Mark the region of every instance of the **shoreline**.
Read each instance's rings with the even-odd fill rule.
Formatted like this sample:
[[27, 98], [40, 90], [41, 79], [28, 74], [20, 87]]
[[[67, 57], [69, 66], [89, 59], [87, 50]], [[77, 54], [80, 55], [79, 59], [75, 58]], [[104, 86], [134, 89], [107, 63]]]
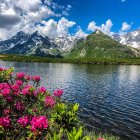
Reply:
[[1, 53], [0, 58], [0, 60], [5, 61], [10, 61], [27, 62], [36, 62], [53, 63], [66, 63], [81, 64], [85, 64], [102, 65], [140, 65], [140, 58], [129, 58], [125, 59], [113, 58], [86, 58], [76, 59], [60, 58], [52, 58], [36, 56], [32, 56], [16, 55], [2, 55]]

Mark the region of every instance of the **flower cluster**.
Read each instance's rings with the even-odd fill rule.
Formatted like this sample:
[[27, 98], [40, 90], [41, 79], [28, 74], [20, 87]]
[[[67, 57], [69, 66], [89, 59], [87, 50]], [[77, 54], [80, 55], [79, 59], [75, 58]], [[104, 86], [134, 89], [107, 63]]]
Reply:
[[63, 91], [64, 90], [58, 90], [60, 89], [56, 90], [53, 94], [53, 95], [60, 96], [62, 95]]
[[0, 71], [4, 71], [9, 70], [8, 68], [4, 68], [0, 67]]
[[31, 78], [28, 74], [26, 77], [26, 80], [30, 80]]
[[38, 82], [40, 81], [40, 76], [34, 76], [34, 80]]
[[46, 105], [48, 108], [50, 105], [52, 109], [53, 108], [55, 104], [55, 101], [53, 101], [54, 97], [48, 96], [47, 95], [45, 99]]
[[16, 110], [20, 111], [24, 109], [24, 107], [22, 103], [23, 102], [16, 102], [16, 107], [15, 105]]
[[26, 127], [28, 125], [29, 121], [28, 116], [23, 116], [25, 117], [20, 117], [18, 121], [16, 122], [21, 125], [23, 126], [21, 127]]
[[38, 130], [37, 129], [37, 127], [40, 131], [41, 130], [48, 127], [48, 119], [44, 116], [39, 116], [41, 117], [34, 116], [32, 120], [30, 122], [31, 126], [31, 130], [34, 131]]
[[[67, 108], [68, 106], [69, 105], [65, 105], [62, 101], [60, 97], [62, 95], [63, 91], [64, 90], [59, 90], [59, 89], [54, 92], [53, 95], [51, 93], [47, 92], [46, 88], [42, 86], [41, 87], [39, 83], [40, 81], [40, 76], [32, 76], [26, 75], [22, 72], [14, 74], [12, 68], [8, 70], [0, 67], [0, 102], [0, 129], [3, 134], [0, 134], [5, 137], [2, 139], [9, 139], [12, 137], [16, 137], [16, 139], [20, 139], [24, 138], [31, 139], [39, 139], [41, 134], [41, 138], [51, 136], [50, 134], [56, 129], [58, 129], [58, 127], [66, 129], [72, 129], [71, 127], [75, 122], [77, 123], [76, 119], [74, 119], [74, 115], [73, 113], [71, 117], [70, 108], [71, 107]], [[60, 119], [64, 120], [64, 126], [61, 122], [60, 124], [61, 121]], [[64, 112], [62, 116], [60, 112]], [[66, 127], [65, 124], [66, 124], [68, 125]]]
[[16, 80], [16, 84], [21, 85], [23, 85], [23, 81], [21, 80]]
[[20, 93], [20, 88], [18, 84], [13, 85], [11, 86], [14, 93], [14, 95], [19, 95]]
[[10, 88], [8, 84], [7, 83], [3, 83], [1, 84], [0, 85], [0, 94], [4, 96], [9, 96], [10, 94]]
[[5, 115], [9, 114], [10, 111], [6, 109], [5, 108], [4, 113]]
[[13, 102], [13, 100], [12, 96], [7, 96], [6, 95], [5, 100], [7, 100], [7, 102]]
[[24, 89], [22, 91], [23, 95], [27, 95], [25, 94], [29, 95], [34, 94], [36, 97], [37, 93], [38, 92], [36, 92], [34, 87], [31, 85], [26, 85]]
[[42, 87], [38, 89], [38, 92], [45, 94], [46, 92], [46, 88], [44, 87]]
[[23, 79], [25, 75], [25, 73], [21, 72], [22, 73], [17, 73], [17, 75], [16, 75], [18, 79]]
[[3, 71], [3, 69], [4, 68], [0, 67], [0, 71]]
[[6, 117], [1, 117], [0, 120], [0, 125], [4, 127], [2, 128], [9, 128], [10, 126], [10, 120], [8, 116]]

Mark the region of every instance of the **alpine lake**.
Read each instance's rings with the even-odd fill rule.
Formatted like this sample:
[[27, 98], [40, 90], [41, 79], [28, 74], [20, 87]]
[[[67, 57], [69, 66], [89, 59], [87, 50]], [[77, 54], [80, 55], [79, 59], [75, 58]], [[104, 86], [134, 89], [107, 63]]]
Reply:
[[34, 75], [40, 75], [41, 79], [40, 85], [46, 87], [49, 92], [52, 92], [57, 89], [61, 89], [65, 91], [64, 92], [62, 98], [71, 102], [75, 103], [79, 103], [81, 112], [80, 110], [79, 114], [80, 118], [90, 131], [107, 132], [119, 136], [123, 140], [140, 140], [140, 66], [134, 65], [101, 65], [71, 64], [49, 63], [40, 63], [18, 62], [8, 62], [0, 61], [0, 66], [7, 68], [14, 67], [16, 72], [24, 72], [28, 75], [36, 76]]

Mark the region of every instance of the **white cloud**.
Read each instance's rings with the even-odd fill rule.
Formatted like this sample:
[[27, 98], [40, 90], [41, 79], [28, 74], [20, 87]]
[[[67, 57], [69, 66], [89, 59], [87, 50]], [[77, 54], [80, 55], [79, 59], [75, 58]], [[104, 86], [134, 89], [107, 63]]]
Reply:
[[130, 25], [126, 22], [124, 22], [122, 23], [122, 27], [119, 31], [119, 34], [123, 36], [124, 35], [126, 34], [128, 30], [130, 30], [133, 23], [132, 21]]
[[96, 22], [92, 21], [94, 22], [90, 22], [88, 26], [88, 30], [93, 32], [94, 31], [97, 29], [102, 31], [104, 33], [108, 35], [111, 35], [112, 34], [111, 29], [113, 25], [112, 21], [109, 19], [108, 19], [105, 24], [100, 25], [102, 26], [98, 26], [97, 27]]
[[73, 7], [71, 5], [67, 5], [66, 11], [67, 10], [69, 10]]
[[131, 29], [131, 23], [130, 25], [128, 24], [126, 23], [128, 22], [124, 22], [123, 24], [122, 22], [122, 26], [121, 31], [126, 31], [130, 29]]
[[41, 33], [43, 36], [54, 37], [60, 37], [69, 36], [69, 28], [75, 25], [76, 23], [72, 21], [69, 21], [65, 18], [63, 17], [57, 22], [52, 19], [51, 19], [48, 21], [43, 21], [40, 23], [44, 25], [43, 26], [41, 25], [37, 25], [36, 30], [38, 30], [40, 34]]
[[60, 21], [59, 19], [57, 30], [58, 34], [59, 37], [64, 36], [68, 36], [69, 34], [69, 33], [68, 29], [74, 25], [76, 24], [76, 23], [72, 21], [68, 21], [67, 19], [63, 18], [62, 17]]
[[122, 0], [120, 1], [125, 2], [127, 0]]
[[39, 25], [36, 26], [36, 28], [39, 32], [41, 34], [44, 36], [55, 37], [57, 36], [57, 22], [52, 19], [48, 20], [50, 21], [43, 21], [40, 23], [44, 25], [43, 26]]
[[52, 1], [50, 0], [44, 0], [44, 4], [47, 4], [49, 7], [51, 5]]
[[[12, 26], [16, 24], [20, 21], [20, 17], [19, 13], [16, 12], [12, 7], [8, 7], [7, 4], [8, 3], [1, 2], [0, 5], [0, 28], [10, 28], [10, 26]], [[6, 0], [5, 2], [7, 2]]]
[[88, 26], [88, 30], [93, 32], [100, 27], [96, 26], [96, 22], [92, 21], [94, 22], [90, 22]]
[[[0, 34], [0, 38], [5, 39], [9, 38], [13, 35], [22, 30], [23, 31], [27, 33], [31, 33], [35, 31], [37, 26], [39, 27], [38, 23], [39, 24], [43, 21], [50, 17], [55, 17], [53, 16], [59, 17], [63, 15], [68, 15], [68, 11], [70, 10], [71, 6], [69, 5], [65, 6], [57, 4], [59, 3], [54, 3], [53, 0], [45, 0], [44, 2], [41, 0], [0, 0], [0, 29], [1, 33]], [[67, 32], [68, 28], [64, 30]], [[49, 29], [47, 30], [52, 30], [50, 29]], [[53, 34], [53, 33], [54, 32], [50, 33]], [[47, 26], [49, 26], [48, 24]], [[62, 33], [62, 30], [61, 31]]]
[[79, 29], [75, 35], [77, 37], [83, 38], [81, 37], [85, 38], [89, 35], [88, 34], [84, 32], [83, 31], [80, 27]]

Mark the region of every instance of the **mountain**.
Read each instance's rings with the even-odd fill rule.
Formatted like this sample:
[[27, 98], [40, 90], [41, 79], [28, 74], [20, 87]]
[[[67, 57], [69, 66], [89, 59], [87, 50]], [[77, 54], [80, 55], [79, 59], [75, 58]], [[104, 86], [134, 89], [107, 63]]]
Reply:
[[118, 41], [122, 44], [130, 46], [135, 48], [140, 49], [140, 29], [133, 31], [128, 33], [124, 35], [120, 35], [116, 34], [112, 35], [112, 38]]
[[65, 37], [61, 37], [53, 38], [52, 37], [51, 42], [57, 45], [57, 47], [60, 51], [62, 55], [65, 55], [70, 53], [74, 47], [75, 46], [76, 46], [78, 41], [80, 40], [78, 39], [82, 39], [81, 38], [74, 36], [67, 36]]
[[[17, 43], [16, 43], [11, 47], [6, 48], [8, 49], [1, 49], [4, 50], [0, 52], [3, 54], [18, 54], [34, 56], [38, 56], [55, 57], [63, 57], [60, 54], [56, 44], [52, 42], [51, 41], [48, 37], [44, 37], [41, 35], [40, 35], [37, 31], [32, 34], [28, 35], [28, 36], [25, 41], [23, 36], [23, 39], [22, 36], [19, 36], [19, 33], [14, 36], [15, 40], [23, 40], [21, 41], [17, 41]], [[11, 43], [13, 43], [13, 38], [10, 39]], [[10, 41], [8, 40], [4, 41], [6, 42]], [[2, 47], [4, 48], [5, 46], [3, 45]]]
[[0, 41], [0, 52], [4, 54], [18, 54], [34, 56], [39, 56], [56, 57], [61, 57], [69, 53], [77, 43], [77, 42], [79, 38], [74, 36], [60, 37], [56, 38], [52, 38], [44, 37], [37, 32], [37, 31], [32, 34], [24, 34], [26, 33], [22, 32], [23, 31], [19, 32], [14, 36], [10, 39], [4, 41]]
[[[34, 48], [42, 45], [42, 42], [46, 39], [37, 32], [32, 33], [34, 34], [28, 35], [28, 38], [22, 42], [20, 41], [17, 43], [12, 47], [4, 51], [2, 51], [2, 53], [9, 54], [21, 54], [26, 55], [30, 53], [31, 53], [31, 52], [33, 49]], [[19, 36], [17, 36], [18, 34], [16, 36], [16, 40], [18, 40]], [[25, 38], [20, 39], [22, 38], [19, 39], [23, 40]]]
[[[108, 58], [118, 58], [134, 57], [139, 56], [139, 52], [138, 50], [134, 48], [128, 47], [119, 43], [118, 41], [122, 42], [121, 41], [122, 38], [118, 35], [117, 34], [112, 37], [112, 38], [102, 33], [102, 32], [98, 30], [94, 33], [93, 33], [86, 38], [81, 38], [74, 36], [51, 38], [45, 37], [38, 33], [37, 31], [32, 34], [27, 34], [23, 32], [19, 32], [14, 36], [10, 39], [4, 41], [0, 41], [0, 53], [5, 54], [18, 54], [32, 56], [36, 56], [57, 57], [65, 57], [65, 56], [69, 58], [83, 58], [81, 57], [88, 58], [95, 58], [99, 57]], [[139, 36], [137, 34], [139, 33], [132, 33], [131, 36], [136, 36], [137, 40], [139, 40]], [[128, 40], [133, 39], [131, 38], [129, 33], [129, 35], [127, 35]]]
[[67, 58], [128, 58], [140, 56], [140, 52], [137, 49], [120, 44], [119, 42], [106, 35], [100, 31], [99, 30], [95, 30], [97, 31], [93, 33], [88, 36], [85, 41], [73, 49], [70, 54], [67, 55]]
[[4, 41], [0, 41], [0, 51], [4, 51], [9, 49], [20, 43], [21, 44], [22, 44], [27, 41], [30, 35], [29, 34], [25, 34], [25, 33], [21, 31], [16, 34], [16, 35], [9, 39]]

